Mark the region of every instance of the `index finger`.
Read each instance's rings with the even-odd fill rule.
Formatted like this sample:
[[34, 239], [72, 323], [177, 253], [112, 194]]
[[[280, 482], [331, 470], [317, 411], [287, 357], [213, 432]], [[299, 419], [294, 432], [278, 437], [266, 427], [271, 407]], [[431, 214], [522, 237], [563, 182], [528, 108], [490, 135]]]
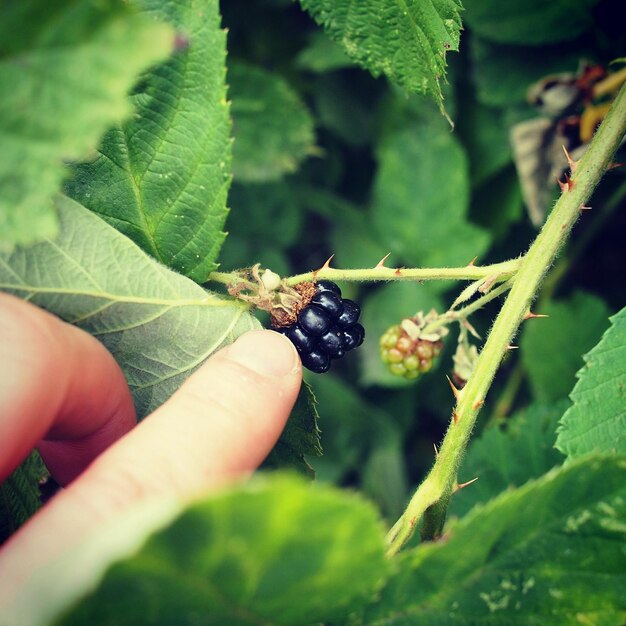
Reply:
[[134, 426], [135, 416], [131, 395], [121, 370], [109, 352], [96, 339], [50, 314], [14, 296], [0, 293], [0, 345], [3, 351], [0, 366], [0, 436], [2, 450], [0, 457], [0, 481], [7, 477], [28, 454], [33, 447], [38, 446], [44, 460], [56, 480], [63, 485], [71, 481], [104, 450]]

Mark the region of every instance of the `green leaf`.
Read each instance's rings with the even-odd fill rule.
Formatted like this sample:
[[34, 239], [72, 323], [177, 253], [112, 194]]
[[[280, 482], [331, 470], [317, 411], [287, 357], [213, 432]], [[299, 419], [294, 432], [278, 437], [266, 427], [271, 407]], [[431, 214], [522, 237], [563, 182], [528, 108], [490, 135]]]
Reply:
[[319, 418], [316, 399], [309, 383], [303, 382], [298, 398], [283, 432], [279, 440], [265, 462], [263, 467], [270, 468], [293, 469], [303, 474], [313, 477], [315, 472], [308, 463], [305, 456], [322, 456], [321, 435], [318, 425]]
[[626, 617], [626, 553], [623, 549], [626, 541], [626, 460], [616, 457], [587, 459], [555, 471], [514, 491], [505, 493], [446, 529], [446, 540], [422, 545], [400, 557], [398, 573], [389, 583], [361, 623], [371, 626], [394, 625], [402, 626], [471, 625], [577, 626], [581, 624], [600, 626], [622, 626]]
[[608, 325], [609, 310], [603, 301], [588, 293], [578, 292], [566, 300], [548, 302], [538, 313], [550, 315], [547, 319], [530, 320], [524, 326], [520, 342], [521, 356], [535, 399], [544, 402], [555, 401], [567, 396], [575, 383], [575, 375], [582, 364], [582, 355], [591, 348]]
[[258, 322], [239, 305], [219, 298], [203, 289], [188, 279], [167, 269], [153, 260], [128, 239], [71, 199], [60, 195], [56, 200], [60, 223], [58, 239], [45, 241], [24, 250], [19, 248], [9, 255], [0, 255], [0, 288], [25, 298], [91, 333], [111, 351], [125, 374], [134, 398], [138, 416], [142, 418], [164, 402], [206, 358], [247, 330], [258, 327]]
[[[258, 242], [261, 248], [284, 248], [297, 244], [301, 235], [304, 219], [304, 210], [296, 189], [287, 179], [277, 183], [255, 184], [233, 184], [229, 200], [232, 210], [232, 219], [226, 224], [232, 227], [232, 234], [245, 237], [250, 241]], [[246, 259], [248, 264], [258, 259]]]
[[7, 479], [0, 484], [0, 545], [41, 507], [39, 482], [47, 476], [48, 472], [41, 458], [37, 452], [33, 451]]
[[384, 75], [410, 92], [431, 93], [442, 109], [443, 103], [440, 80], [445, 79], [446, 52], [458, 50], [461, 22], [459, 14], [461, 7], [459, 0], [436, 0], [425, 2], [418, 0], [406, 0], [382, 3], [376, 0], [363, 0], [357, 3], [350, 0], [301, 0], [301, 4], [335, 41], [339, 42], [350, 57], [367, 69], [375, 76]]
[[348, 143], [360, 147], [365, 146], [371, 142], [373, 138], [376, 120], [376, 92], [371, 86], [372, 78], [366, 75], [359, 75], [360, 79], [366, 78], [365, 85], [361, 85], [356, 76], [349, 78], [343, 73], [338, 72], [318, 77], [315, 82], [314, 97], [318, 124], [323, 126]]
[[575, 39], [595, 24], [591, 9], [599, 0], [560, 0], [553, 2], [542, 0], [510, 0], [503, 2], [496, 0], [464, 0], [463, 4], [465, 9], [464, 18], [473, 31], [482, 36], [499, 43], [527, 45], [547, 44]]
[[521, 190], [517, 173], [513, 165], [511, 165], [490, 178], [472, 193], [471, 217], [482, 227], [490, 231], [495, 242], [506, 238], [510, 233], [512, 225], [521, 221], [524, 211]]
[[336, 259], [340, 266], [356, 268], [372, 267], [385, 256], [389, 251], [384, 244], [379, 241], [366, 211], [336, 197], [328, 196], [324, 198], [320, 198], [316, 206], [317, 210], [328, 218], [332, 229], [331, 236], [332, 250], [336, 251]]
[[584, 357], [585, 365], [577, 374], [578, 380], [570, 396], [574, 403], [561, 418], [556, 445], [570, 460], [594, 450], [605, 452], [626, 453], [626, 309], [622, 309], [619, 313], [611, 318], [612, 325], [606, 332], [599, 343]]
[[54, 609], [64, 611], [57, 624], [154, 624], [237, 626], [265, 624], [293, 626], [327, 622], [346, 615], [366, 602], [389, 572], [390, 562], [385, 558], [382, 528], [373, 507], [354, 495], [324, 486], [312, 486], [294, 477], [276, 476], [255, 481], [195, 502], [181, 510], [180, 505], [144, 505], [113, 522], [69, 556], [30, 581], [23, 594], [10, 609], [10, 614], [19, 613], [26, 624], [49, 623]]
[[312, 33], [307, 47], [300, 52], [297, 57], [295, 63], [298, 68], [318, 73], [326, 73], [353, 66], [353, 62], [349, 58], [343, 48], [341, 47], [324, 33], [318, 30]]
[[409, 492], [409, 482], [404, 454], [404, 447], [399, 437], [385, 444], [382, 443], [375, 448], [367, 459], [363, 469], [363, 492], [378, 505], [386, 519], [394, 521], [401, 515], [407, 503]]
[[459, 481], [464, 482], [479, 477], [475, 483], [459, 491], [453, 496], [449, 510], [450, 515], [463, 516], [477, 503], [486, 502], [508, 488], [522, 485], [532, 478], [537, 478], [563, 462], [563, 456], [553, 447], [556, 435], [557, 424], [567, 404], [567, 400], [551, 405], [542, 405], [536, 404], [506, 420], [502, 427], [494, 427], [487, 430], [477, 439], [473, 441], [459, 471]]
[[233, 165], [235, 179], [239, 181], [260, 182], [275, 180], [287, 173], [296, 171], [300, 162], [314, 151], [313, 121], [304, 103], [287, 82], [276, 74], [260, 68], [241, 63], [234, 63], [229, 66], [228, 79], [231, 87], [232, 109], [235, 139]]
[[509, 136], [509, 130], [504, 122], [504, 116], [502, 110], [482, 104], [473, 98], [466, 97], [461, 104], [462, 114], [459, 119], [458, 130], [469, 158], [471, 183], [474, 188], [478, 187], [495, 174], [499, 172], [512, 162], [512, 154]]
[[[566, 72], [573, 73], [577, 71], [580, 61], [585, 55], [585, 50], [581, 50], [580, 41], [568, 48], [562, 45], [544, 46], [537, 48], [525, 46], [505, 46], [492, 43], [474, 35], [469, 40], [469, 51], [472, 64], [472, 74], [476, 83], [478, 99], [486, 105], [501, 107], [526, 104], [528, 88], [537, 81], [552, 74]], [[594, 57], [590, 50], [590, 58]]]
[[0, 249], [9, 250], [14, 243], [25, 244], [53, 235], [58, 230], [51, 199], [66, 173], [64, 161], [80, 158], [95, 147], [103, 132], [132, 111], [126, 94], [140, 71], [168, 54], [172, 46], [172, 33], [166, 26], [137, 15], [123, 0], [84, 1], [62, 0], [55, 2], [44, 0], [24, 0], [16, 3], [3, 2], [0, 11], [0, 140], [3, 149], [0, 158]]
[[231, 130], [225, 83], [225, 33], [220, 26], [217, 0], [185, 0], [178, 2], [163, 2], [159, 0], [136, 0], [149, 15], [170, 23], [180, 32], [181, 44], [174, 57], [145, 76], [134, 97], [136, 115], [121, 127], [112, 130], [105, 136], [96, 160], [78, 166], [67, 188], [69, 194], [132, 239], [142, 248], [163, 264], [199, 282], [205, 281], [208, 273], [216, 268], [216, 259], [225, 236], [222, 228], [227, 215], [226, 198], [230, 182]]
[[368, 457], [377, 446], [385, 446], [397, 440], [397, 428], [394, 424], [392, 416], [369, 403], [357, 392], [336, 376], [315, 376], [312, 384], [319, 403], [320, 425], [323, 432], [325, 453], [324, 457], [313, 461], [317, 479], [332, 482], [339, 482], [352, 472], [359, 472]]
[[445, 123], [428, 123], [424, 120], [391, 135], [379, 150], [379, 167], [374, 184], [372, 219], [382, 241], [409, 266], [454, 266], [466, 264], [485, 250], [489, 241], [488, 233], [467, 222], [469, 199], [469, 182], [467, 158], [462, 148]]
[[403, 318], [412, 316], [421, 310], [427, 312], [434, 308], [440, 312], [444, 310], [443, 303], [429, 285], [424, 285], [408, 282], [402, 282], [386, 285], [378, 289], [362, 302], [362, 322], [367, 331], [366, 339], [359, 351], [362, 362], [362, 382], [366, 385], [374, 384], [389, 387], [404, 387], [415, 383], [391, 374], [380, 358], [379, 339], [391, 325], [398, 324]]

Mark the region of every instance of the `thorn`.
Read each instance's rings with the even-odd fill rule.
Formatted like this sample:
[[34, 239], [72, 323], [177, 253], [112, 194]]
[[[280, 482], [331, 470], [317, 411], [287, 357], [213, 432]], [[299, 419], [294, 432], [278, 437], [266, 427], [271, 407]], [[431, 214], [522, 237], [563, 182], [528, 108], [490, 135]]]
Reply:
[[471, 480], [464, 483], [457, 483], [457, 485], [455, 489], [455, 492], [460, 490], [470, 485], [476, 481], [477, 481], [479, 477], [475, 477], [475, 478]]
[[583, 205], [580, 205], [579, 210], [582, 211], [592, 210], [592, 207]]
[[334, 256], [334, 254], [329, 257], [321, 267], [317, 269], [312, 271], [312, 282], [316, 282], [318, 274], [322, 271], [330, 268], [330, 263], [332, 259]]
[[476, 256], [466, 265], [469, 267], [474, 267], [475, 265], [475, 261], [477, 260], [478, 256]]
[[396, 276], [400, 276], [402, 275], [401, 270], [404, 268], [397, 268], [394, 272], [394, 273]]
[[507, 346], [507, 350], [514, 350], [519, 348], [519, 346], [513, 345], [512, 346], [511, 344]]
[[456, 411], [453, 411], [453, 420], [455, 425], [457, 424], [459, 419], [458, 415]]
[[557, 181], [559, 185], [562, 192], [570, 191], [574, 188], [575, 182], [570, 178], [569, 174], [565, 173], [565, 182], [561, 182], [561, 180], [557, 178]]
[[323, 265], [318, 271], [318, 272], [325, 269], [329, 269], [330, 267], [330, 263], [334, 256], [334, 254], [327, 259]]
[[472, 406], [473, 409], [476, 410], [480, 408], [484, 405], [484, 400], [482, 399], [478, 399], [480, 400], [475, 401]]
[[456, 388], [450, 377], [446, 375], [446, 377], [448, 381], [454, 395], [457, 401], [461, 392], [460, 390]]
[[616, 162], [615, 163], [611, 163], [607, 168], [607, 171], [621, 167], [625, 165], [626, 165], [626, 163]]
[[569, 166], [572, 174], [575, 172], [578, 164], [578, 162], [574, 161], [573, 160], [565, 146], [566, 145], [562, 145], [562, 148], [564, 152]]
[[550, 316], [546, 314], [537, 314], [533, 313], [529, 310], [525, 315], [523, 319], [525, 320], [539, 318], [547, 318]]
[[466, 318], [462, 322], [463, 327], [467, 329], [475, 338], [479, 340], [482, 339], [480, 335]]
[[385, 267], [385, 262], [391, 254], [392, 253], [388, 253], [377, 263], [374, 269], [383, 269], [381, 268], [390, 269]]
[[413, 528], [415, 527], [417, 520], [415, 517], [412, 517], [409, 521], [409, 525]]
[[435, 453], [435, 457], [436, 459], [438, 458], [439, 452], [436, 444], [433, 443], [433, 445]]

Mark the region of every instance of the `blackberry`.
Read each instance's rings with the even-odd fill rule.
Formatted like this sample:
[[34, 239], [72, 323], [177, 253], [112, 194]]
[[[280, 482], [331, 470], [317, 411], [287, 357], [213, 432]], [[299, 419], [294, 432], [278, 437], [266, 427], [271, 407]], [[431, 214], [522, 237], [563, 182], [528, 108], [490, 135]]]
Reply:
[[[365, 331], [362, 325], [358, 323], [360, 312], [359, 306], [351, 300], [341, 298], [341, 289], [332, 281], [320, 281], [316, 283], [301, 283], [300, 285], [308, 285], [307, 289], [302, 288], [301, 293], [313, 292], [302, 299], [288, 325], [280, 325], [273, 316], [272, 320], [274, 330], [280, 332], [292, 341], [300, 355], [303, 366], [316, 373], [322, 373], [328, 371], [332, 359], [339, 359], [347, 352], [357, 347], [363, 343]], [[296, 291], [299, 285], [295, 285]]]
[[447, 328], [440, 326], [428, 332], [428, 324], [436, 320], [438, 316], [434, 310], [427, 315], [418, 312], [415, 317], [404, 319], [400, 325], [394, 325], [387, 330], [380, 339], [380, 347], [381, 357], [392, 374], [403, 377], [408, 380], [414, 380], [431, 369], [435, 358], [440, 354], [443, 348], [442, 338], [448, 333]]

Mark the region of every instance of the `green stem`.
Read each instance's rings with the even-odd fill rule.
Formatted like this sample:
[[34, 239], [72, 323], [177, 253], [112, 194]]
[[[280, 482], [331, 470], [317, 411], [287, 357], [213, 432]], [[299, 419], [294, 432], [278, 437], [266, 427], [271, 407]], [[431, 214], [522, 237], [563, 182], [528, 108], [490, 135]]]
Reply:
[[476, 364], [475, 370], [467, 384], [457, 395], [457, 402], [452, 419], [434, 466], [417, 490], [403, 514], [389, 532], [387, 538], [389, 556], [397, 553], [412, 535], [419, 520], [424, 517], [421, 534], [423, 540], [431, 540], [439, 536], [442, 530], [449, 501], [457, 487], [457, 472], [476, 419], [500, 363], [532, 302], [546, 272], [553, 262], [584, 205], [605, 172], [626, 131], [626, 86], [622, 86], [613, 105], [578, 165], [570, 183], [561, 195], [541, 231], [522, 260], [510, 292], [497, 318]]
[[458, 310], [450, 310], [440, 315], [437, 319], [425, 326], [422, 332], [425, 334], [431, 333], [441, 327], [456, 321], [464, 320], [477, 310], [481, 309], [484, 305], [500, 296], [511, 288], [513, 279], [509, 279], [497, 287], [492, 289], [487, 293], [480, 297], [470, 304]]
[[212, 272], [208, 277], [206, 282], [213, 282], [226, 285], [227, 286], [236, 283], [242, 283], [249, 287], [254, 287], [254, 283], [251, 281], [245, 280], [239, 272]]
[[336, 281], [409, 281], [432, 280], [473, 280], [498, 275], [497, 281], [506, 280], [515, 274], [521, 260], [515, 259], [505, 262], [484, 266], [478, 266], [470, 265], [461, 267], [445, 268], [389, 268], [381, 265], [374, 268], [341, 270], [329, 267], [324, 267], [318, 270], [297, 275], [287, 278], [287, 284], [292, 285], [302, 282], [326, 279]]
[[470, 304], [458, 310], [450, 311], [444, 315], [450, 316], [448, 318], [455, 321], [466, 318], [477, 310], [481, 309], [484, 305], [500, 296], [511, 288], [513, 284], [513, 277], [497, 287], [492, 289], [487, 293], [480, 297]]
[[[342, 281], [410, 281], [433, 280], [473, 280], [497, 276], [496, 281], [500, 282], [513, 276], [519, 266], [520, 258], [508, 261], [484, 266], [467, 265], [462, 267], [442, 268], [401, 268], [395, 269], [382, 266], [364, 269], [350, 269], [344, 270], [327, 267], [318, 270], [292, 276], [286, 279], [286, 283], [290, 286], [303, 282], [324, 279]], [[206, 280], [227, 285], [242, 282], [241, 274], [237, 272], [212, 272]]]
[[[606, 225], [607, 221], [621, 204], [626, 190], [626, 181], [618, 185], [603, 204], [601, 212], [584, 230], [571, 246], [567, 256], [562, 256], [555, 264], [543, 283], [541, 295], [535, 308], [538, 313], [542, 312], [544, 304], [549, 301], [571, 268], [583, 254], [590, 243]], [[504, 421], [514, 404], [525, 377], [525, 371], [520, 361], [518, 361], [496, 403], [492, 415], [485, 424], [484, 429], [489, 428]]]
[[503, 422], [513, 406], [518, 393], [524, 381], [525, 373], [524, 369], [519, 361], [509, 376], [507, 383], [498, 400], [491, 416], [484, 426], [485, 429]]

